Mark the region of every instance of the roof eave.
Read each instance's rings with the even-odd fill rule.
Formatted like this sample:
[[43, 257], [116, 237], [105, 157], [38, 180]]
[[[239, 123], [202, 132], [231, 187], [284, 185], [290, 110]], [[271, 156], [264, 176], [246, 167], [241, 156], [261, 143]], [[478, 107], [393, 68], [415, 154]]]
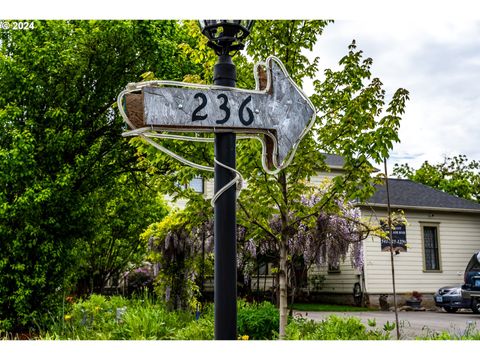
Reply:
[[[473, 213], [480, 214], [480, 209], [473, 209], [453, 208], [439, 207], [417, 206], [407, 205], [391, 204], [390, 207], [392, 208], [407, 209], [418, 210], [429, 211], [450, 212], [469, 213]], [[387, 204], [377, 203], [358, 203], [355, 205], [362, 207], [368, 207], [387, 208]]]

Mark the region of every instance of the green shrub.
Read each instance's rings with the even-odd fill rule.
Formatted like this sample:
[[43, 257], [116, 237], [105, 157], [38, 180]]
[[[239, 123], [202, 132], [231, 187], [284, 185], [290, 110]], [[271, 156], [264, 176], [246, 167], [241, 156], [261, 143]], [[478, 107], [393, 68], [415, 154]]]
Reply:
[[[47, 329], [40, 329], [39, 339], [48, 340], [70, 339], [89, 340], [212, 340], [214, 336], [214, 326], [213, 305], [207, 305], [202, 311], [200, 318], [196, 321], [193, 313], [182, 311], [170, 311], [164, 303], [145, 296], [140, 298], [128, 299], [118, 296], [107, 297], [93, 294], [91, 297], [68, 306], [65, 310], [65, 315], [52, 321]], [[367, 327], [354, 317], [345, 318], [333, 315], [320, 322], [298, 317], [290, 320], [286, 328], [286, 339], [291, 340], [385, 340], [390, 339], [390, 331], [395, 329], [394, 324], [388, 323], [380, 330], [376, 329], [376, 322], [370, 319]], [[238, 337], [246, 336], [250, 339], [276, 339], [279, 323], [278, 309], [268, 302], [258, 303], [250, 303], [240, 300], [238, 304]], [[431, 331], [425, 336], [416, 338], [420, 340], [480, 340], [480, 333], [473, 324], [463, 331], [454, 333], [439, 333]], [[17, 335], [0, 330], [0, 339], [20, 339]]]
[[107, 297], [99, 295], [92, 295], [89, 299], [80, 301], [72, 306], [63, 319], [58, 319], [48, 330], [42, 332], [41, 339], [54, 339], [58, 338], [70, 339], [107, 340], [125, 339], [136, 340], [159, 339], [173, 339], [177, 331], [193, 321], [194, 317], [191, 313], [178, 311], [172, 312], [167, 310], [164, 303], [155, 301], [147, 297], [134, 299], [128, 299], [118, 296]]
[[209, 316], [207, 317], [202, 317], [197, 321], [193, 321], [188, 324], [183, 329], [179, 329], [175, 335], [173, 339], [180, 340], [214, 340], [214, 322], [213, 317]]
[[175, 312], [169, 312], [165, 309], [158, 306], [147, 306], [128, 309], [122, 317], [122, 322], [117, 327], [114, 332], [114, 339], [120, 339], [143, 340], [172, 339], [179, 325], [184, 322], [179, 321], [179, 314]]
[[352, 317], [346, 318], [333, 315], [322, 321], [318, 322], [302, 318], [298, 318], [292, 319], [286, 328], [286, 339], [291, 340], [386, 340], [390, 338], [390, 334], [388, 330], [382, 332], [377, 330], [368, 330], [364, 324], [357, 318]]
[[65, 314], [63, 318], [56, 319], [53, 326], [50, 327], [48, 332], [43, 335], [48, 338], [57, 336], [67, 339], [89, 339], [93, 340], [112, 339], [114, 331], [117, 325], [116, 314], [118, 308], [125, 308], [129, 302], [124, 298], [119, 296], [115, 296], [108, 298], [104, 296], [93, 294], [87, 299], [81, 300], [65, 309]]
[[279, 312], [277, 308], [269, 302], [255, 303], [251, 304], [244, 301], [238, 301], [237, 326], [239, 336], [248, 335], [249, 339], [256, 340], [275, 339], [279, 326]]

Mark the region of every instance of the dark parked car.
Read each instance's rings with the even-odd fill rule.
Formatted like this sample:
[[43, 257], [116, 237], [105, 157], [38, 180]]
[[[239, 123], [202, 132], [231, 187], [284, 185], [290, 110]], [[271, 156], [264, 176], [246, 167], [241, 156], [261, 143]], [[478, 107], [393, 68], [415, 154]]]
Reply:
[[471, 299], [467, 299], [462, 297], [462, 285], [453, 285], [451, 286], [447, 286], [440, 288], [434, 296], [436, 306], [441, 307], [446, 311], [450, 313], [457, 312], [458, 309], [471, 308]]
[[462, 297], [467, 300], [471, 300], [471, 308], [474, 313], [480, 313], [480, 252], [473, 255], [466, 268], [464, 276], [464, 284], [462, 287]]

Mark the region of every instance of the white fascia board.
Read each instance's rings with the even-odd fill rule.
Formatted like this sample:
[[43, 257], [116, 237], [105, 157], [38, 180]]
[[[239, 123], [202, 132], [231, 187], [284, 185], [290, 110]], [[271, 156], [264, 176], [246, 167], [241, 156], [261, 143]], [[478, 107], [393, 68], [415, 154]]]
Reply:
[[[453, 212], [466, 213], [475, 213], [480, 214], [480, 209], [467, 209], [457, 208], [435, 207], [418, 206], [391, 204], [390, 206], [391, 208], [404, 209], [420, 210], [429, 211]], [[357, 203], [356, 206], [363, 207], [368, 207], [387, 208], [387, 204], [375, 203], [366, 203], [368, 204], [361, 203]]]

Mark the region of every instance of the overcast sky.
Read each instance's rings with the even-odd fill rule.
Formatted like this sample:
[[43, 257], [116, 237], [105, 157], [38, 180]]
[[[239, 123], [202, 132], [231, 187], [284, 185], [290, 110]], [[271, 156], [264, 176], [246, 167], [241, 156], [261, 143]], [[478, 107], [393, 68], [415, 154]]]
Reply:
[[[372, 75], [380, 78], [384, 84], [388, 100], [398, 87], [406, 88], [410, 93], [410, 100], [407, 104], [405, 114], [401, 123], [400, 135], [401, 143], [395, 145], [388, 163], [389, 169], [393, 168], [393, 164], [406, 162], [417, 168], [426, 160], [432, 163], [440, 162], [445, 157], [464, 153], [471, 159], [480, 160], [480, 151], [479, 147], [480, 129], [480, 21], [472, 20], [449, 21], [445, 20], [410, 20], [390, 19], [382, 21], [369, 19], [367, 20], [340, 20], [328, 26], [316, 45], [314, 54], [320, 56], [320, 68], [335, 68], [340, 58], [346, 54], [348, 46], [354, 38], [359, 49], [363, 50], [365, 56], [373, 59]], [[309, 93], [308, 84], [305, 90]]]

